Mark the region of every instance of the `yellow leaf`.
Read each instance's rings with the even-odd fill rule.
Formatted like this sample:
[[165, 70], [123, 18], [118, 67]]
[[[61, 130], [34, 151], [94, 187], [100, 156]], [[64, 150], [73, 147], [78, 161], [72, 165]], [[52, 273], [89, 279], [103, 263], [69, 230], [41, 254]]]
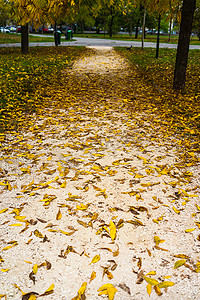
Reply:
[[0, 214], [5, 212], [9, 209], [7, 208], [0, 210]]
[[58, 220], [62, 218], [62, 214], [60, 210], [60, 208], [56, 216], [56, 220]]
[[8, 225], [10, 226], [17, 227], [18, 226], [22, 226], [22, 224], [20, 223], [17, 223], [13, 224]]
[[66, 178], [65, 180], [61, 185], [60, 187], [63, 188], [67, 187], [66, 186]]
[[184, 254], [177, 254], [179, 255], [174, 255], [174, 257], [185, 259], [188, 259], [190, 257]]
[[47, 293], [53, 291], [55, 285], [53, 284], [44, 292]]
[[185, 264], [186, 260], [187, 259], [184, 259], [176, 261], [174, 265], [174, 269], [175, 269]]
[[38, 270], [38, 267], [36, 263], [33, 267], [33, 273], [36, 274]]
[[135, 177], [137, 179], [145, 177], [145, 176], [138, 174], [136, 174]]
[[192, 229], [186, 229], [185, 232], [188, 233], [192, 232], [196, 229], [194, 228], [190, 228]]
[[114, 296], [117, 291], [117, 289], [111, 284], [106, 284], [102, 286], [98, 289], [98, 292], [100, 292], [99, 295], [105, 294], [108, 295], [109, 300], [113, 300], [114, 298]]
[[3, 269], [1, 269], [2, 272], [6, 272], [10, 270], [10, 268], [6, 269], [1, 268]]
[[163, 276], [163, 279], [167, 279], [171, 278], [170, 274], [169, 276]]
[[114, 240], [116, 236], [116, 226], [115, 225], [111, 220], [109, 225], [110, 231], [110, 235], [112, 240]]
[[60, 229], [59, 229], [61, 233], [62, 233], [68, 236], [72, 235], [75, 231], [75, 230], [71, 232], [66, 232]]
[[98, 262], [100, 259], [100, 255], [96, 255], [96, 257], [95, 255], [90, 264]]
[[81, 204], [76, 206], [77, 209], [80, 210], [86, 210], [88, 208], [89, 204], [85, 205], [81, 203]]
[[147, 293], [149, 294], [150, 297], [152, 289], [152, 285], [151, 284], [147, 284], [146, 289], [147, 289]]
[[91, 274], [89, 283], [96, 278], [96, 272], [94, 270]]
[[180, 214], [180, 210], [176, 209], [173, 205], [173, 210], [178, 214]]
[[156, 243], [156, 247], [157, 246], [161, 243], [165, 242], [165, 240], [161, 240], [158, 236], [154, 236], [154, 242]]
[[144, 278], [146, 282], [152, 285], [157, 285], [160, 283], [155, 279], [153, 279], [145, 276], [142, 278]]
[[29, 300], [36, 300], [37, 298], [37, 296], [33, 294], [32, 293], [28, 299]]
[[23, 296], [24, 295], [27, 294], [23, 292], [20, 287], [15, 284], [13, 284], [15, 287], [19, 289]]
[[160, 288], [164, 288], [169, 287], [174, 285], [174, 282], [169, 281], [165, 281], [160, 283], [159, 283], [158, 287]]
[[43, 233], [41, 233], [37, 230], [35, 230], [34, 233], [35, 236], [41, 238], [45, 237], [41, 234]]
[[158, 296], [161, 296], [162, 294], [162, 293], [159, 287], [157, 286], [159, 285], [155, 285], [154, 288], [155, 291]]
[[2, 251], [4, 251], [8, 250], [14, 246], [18, 244], [16, 243], [13, 244], [8, 246], [7, 246], [2, 249]]
[[78, 295], [80, 295], [80, 296], [84, 294], [87, 286], [87, 282], [84, 282], [81, 287], [78, 291]]
[[146, 274], [147, 275], [156, 275], [156, 272], [155, 271], [151, 271]]

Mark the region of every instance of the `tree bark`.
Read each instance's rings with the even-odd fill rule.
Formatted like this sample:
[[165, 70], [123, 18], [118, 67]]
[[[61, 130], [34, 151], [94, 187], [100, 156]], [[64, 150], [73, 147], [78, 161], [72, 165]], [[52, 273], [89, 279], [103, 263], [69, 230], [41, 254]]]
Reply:
[[145, 32], [145, 28], [146, 14], [146, 8], [144, 5], [144, 12], [143, 19], [142, 34], [142, 49], [144, 49], [144, 44]]
[[170, 23], [169, 27], [170, 25], [169, 30], [169, 35], [168, 42], [172, 41], [171, 40], [171, 36], [172, 26], [172, 18], [170, 18]]
[[157, 38], [156, 53], [156, 58], [160, 57], [159, 56], [159, 48], [160, 34], [160, 28], [161, 16], [159, 13], [158, 24], [158, 29]]
[[190, 38], [192, 27], [193, 18], [195, 10], [196, 4], [196, 0], [183, 0], [183, 4], [181, 16], [181, 21], [179, 37], [178, 46], [177, 51], [175, 68], [174, 75], [173, 88], [176, 90], [182, 90], [185, 88], [186, 74], [187, 65], [189, 48]]
[[25, 54], [28, 53], [29, 49], [28, 32], [29, 34], [28, 29], [28, 23], [25, 25], [21, 26], [21, 53]]
[[136, 26], [135, 39], [139, 38], [138, 37], [138, 33], [139, 29], [138, 30], [139, 24], [139, 19]]

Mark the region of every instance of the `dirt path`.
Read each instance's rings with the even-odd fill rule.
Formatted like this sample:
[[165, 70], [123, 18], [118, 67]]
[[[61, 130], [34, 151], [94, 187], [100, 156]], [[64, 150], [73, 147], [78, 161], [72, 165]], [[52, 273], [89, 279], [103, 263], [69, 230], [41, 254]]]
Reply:
[[[55, 90], [45, 91], [52, 106], [43, 110], [38, 116], [33, 115], [32, 126], [27, 130], [18, 134], [8, 135], [2, 146], [0, 161], [0, 213], [1, 235], [0, 242], [1, 250], [0, 295], [6, 295], [6, 299], [21, 299], [20, 287], [24, 293], [34, 292], [41, 295], [51, 286], [49, 291], [38, 299], [69, 300], [76, 296], [79, 290], [79, 297], [73, 299], [108, 299], [107, 295], [98, 296], [98, 289], [105, 284], [111, 284], [106, 286], [104, 291], [109, 294], [110, 299], [126, 300], [132, 299], [136, 300], [149, 299], [146, 287], [152, 287], [151, 299], [158, 299], [160, 291], [163, 298], [174, 299], [200, 299], [199, 273], [200, 269], [199, 168], [196, 162], [200, 159], [192, 152], [188, 155], [191, 159], [186, 161], [182, 146], [183, 141], [169, 135], [165, 129], [155, 125], [157, 121], [155, 114], [148, 104], [153, 96], [151, 90], [143, 85], [136, 70], [130, 70], [126, 61], [116, 54], [112, 48], [96, 48], [90, 50], [89, 55], [77, 61], [71, 68], [63, 71], [60, 86]], [[139, 112], [140, 100], [145, 104], [144, 95], [148, 98], [145, 110]], [[87, 285], [85, 292], [79, 289], [85, 281]]]

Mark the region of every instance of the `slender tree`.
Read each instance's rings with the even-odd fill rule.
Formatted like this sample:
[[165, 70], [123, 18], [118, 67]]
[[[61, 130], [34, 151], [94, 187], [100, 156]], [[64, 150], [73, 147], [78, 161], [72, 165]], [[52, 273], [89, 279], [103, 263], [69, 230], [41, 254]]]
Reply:
[[196, 4], [196, 0], [183, 0], [183, 3], [181, 15], [181, 21], [179, 37], [178, 46], [177, 51], [175, 68], [174, 75], [173, 88], [176, 90], [182, 90], [185, 88], [186, 74], [187, 65], [188, 57], [189, 50], [190, 38], [192, 27], [193, 18], [195, 10]]

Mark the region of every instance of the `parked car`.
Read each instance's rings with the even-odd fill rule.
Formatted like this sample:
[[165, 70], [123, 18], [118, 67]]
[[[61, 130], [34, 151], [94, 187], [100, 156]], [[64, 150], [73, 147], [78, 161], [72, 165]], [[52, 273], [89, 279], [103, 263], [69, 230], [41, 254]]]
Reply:
[[21, 26], [18, 26], [16, 30], [17, 33], [21, 33]]
[[10, 32], [16, 32], [16, 29], [18, 29], [14, 26], [10, 26]]
[[10, 29], [6, 27], [4, 28], [5, 27], [1, 27], [0, 30], [1, 33], [10, 33]]

